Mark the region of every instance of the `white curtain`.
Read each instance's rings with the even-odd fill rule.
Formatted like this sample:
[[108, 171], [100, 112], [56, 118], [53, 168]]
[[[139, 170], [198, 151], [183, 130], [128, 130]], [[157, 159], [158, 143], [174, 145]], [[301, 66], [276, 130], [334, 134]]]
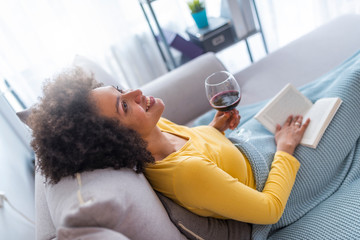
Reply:
[[[255, 0], [261, 21], [269, 52], [272, 52], [281, 47], [313, 30], [323, 24], [341, 15], [351, 13], [360, 14], [360, 0]], [[250, 65], [251, 63], [247, 51], [245, 43], [243, 41], [216, 54], [230, 72], [236, 72]], [[254, 61], [256, 61], [266, 56], [260, 34], [255, 34], [248, 39]]]
[[[6, 79], [24, 102], [28, 106], [35, 102], [41, 91], [42, 82], [56, 71], [70, 64], [76, 54], [83, 55], [98, 63], [109, 72], [119, 78], [122, 84], [127, 87], [136, 87], [149, 81], [166, 72], [165, 67], [140, 7], [138, 1], [120, 0], [1, 0], [0, 4], [0, 79]], [[4, 92], [5, 87], [2, 80], [0, 86]]]
[[[44, 79], [50, 76], [55, 72], [71, 64], [75, 55], [84, 55], [99, 64], [108, 72], [118, 78], [124, 87], [136, 88], [167, 72], [166, 68], [141, 8], [138, 0], [1, 0], [0, 5], [0, 91], [7, 91], [3, 79], [7, 79], [13, 89], [27, 106], [32, 105], [41, 94], [41, 89]], [[186, 38], [185, 30], [187, 26], [194, 24], [186, 4], [186, 0], [160, 0], [152, 2], [152, 6], [162, 27], [176, 32]], [[210, 15], [218, 10], [216, 6], [220, 0], [212, 0], [210, 4], [207, 4]], [[20, 108], [13, 104], [17, 111]], [[174, 51], [175, 55], [180, 53]]]
[[265, 35], [269, 46], [270, 52], [292, 41], [309, 32], [319, 26], [343, 14], [351, 13], [360, 14], [360, 0], [265, 0], [256, 0]]

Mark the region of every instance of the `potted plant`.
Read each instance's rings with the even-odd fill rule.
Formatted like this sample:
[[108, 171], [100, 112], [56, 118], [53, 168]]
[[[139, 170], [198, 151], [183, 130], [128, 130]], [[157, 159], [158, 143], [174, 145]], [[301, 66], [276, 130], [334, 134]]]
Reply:
[[191, 11], [191, 14], [198, 28], [203, 28], [208, 26], [208, 22], [206, 13], [205, 4], [203, 0], [189, 0], [187, 3]]

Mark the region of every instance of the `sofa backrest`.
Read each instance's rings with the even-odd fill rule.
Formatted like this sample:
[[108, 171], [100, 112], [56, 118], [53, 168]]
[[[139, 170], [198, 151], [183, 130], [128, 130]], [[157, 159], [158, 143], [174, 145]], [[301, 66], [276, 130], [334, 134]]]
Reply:
[[211, 107], [207, 99], [205, 91], [205, 79], [214, 72], [227, 70], [214, 53], [208, 52], [179, 67], [172, 71], [141, 87], [141, 89], [145, 95], [151, 95], [162, 99], [165, 104], [165, 109], [163, 115], [166, 118], [179, 124], [188, 124], [188, 123], [211, 109]]
[[291, 83], [298, 88], [316, 79], [330, 71], [355, 53], [360, 47], [360, 28], [355, 26], [360, 26], [360, 15], [353, 14], [349, 14], [337, 18], [277, 50], [271, 53], [266, 57], [262, 59], [234, 75], [242, 89], [242, 99], [239, 105], [247, 105], [271, 98], [283, 88], [287, 83]]

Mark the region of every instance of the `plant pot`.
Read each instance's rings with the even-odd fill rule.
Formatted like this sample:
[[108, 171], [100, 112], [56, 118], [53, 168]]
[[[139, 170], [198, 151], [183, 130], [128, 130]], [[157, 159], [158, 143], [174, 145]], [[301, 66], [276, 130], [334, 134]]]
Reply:
[[203, 10], [199, 12], [195, 13], [193, 13], [191, 14], [198, 28], [204, 28], [208, 26], [208, 21], [206, 13], [206, 9]]

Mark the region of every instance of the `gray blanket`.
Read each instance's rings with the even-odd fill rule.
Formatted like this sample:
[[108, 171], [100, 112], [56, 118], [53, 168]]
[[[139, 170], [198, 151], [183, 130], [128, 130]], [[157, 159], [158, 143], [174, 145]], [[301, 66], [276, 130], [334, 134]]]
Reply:
[[[360, 239], [360, 184], [360, 145], [358, 141], [360, 134], [360, 51], [335, 70], [319, 79], [301, 88], [300, 91], [313, 101], [323, 97], [340, 97], [343, 102], [316, 149], [300, 146], [296, 149], [294, 156], [300, 161], [301, 165], [284, 213], [279, 222], [273, 225], [253, 225], [253, 239], [264, 239], [268, 238], [275, 239]], [[257, 189], [261, 191], [266, 180], [276, 147], [273, 136], [255, 120], [250, 118], [242, 127], [252, 130], [252, 136], [248, 142], [243, 142], [235, 137], [230, 138], [249, 158], [255, 174]], [[250, 108], [240, 110], [241, 114], [249, 116], [260, 109], [264, 104], [259, 104]]]
[[[301, 164], [294, 186], [283, 214], [279, 222], [273, 225], [253, 225], [252, 239], [360, 239], [360, 144], [358, 140], [360, 135], [360, 50], [340, 66], [324, 76], [298, 89], [312, 101], [325, 97], [339, 97], [344, 101], [323, 136], [316, 149], [300, 146], [296, 150], [294, 154]], [[233, 136], [229, 137], [248, 158], [252, 165], [258, 191], [263, 189], [276, 148], [273, 134], [269, 132], [252, 117], [267, 103], [265, 101], [254, 105], [238, 108], [242, 118], [242, 125], [240, 126], [251, 130], [252, 134], [249, 141], [245, 142], [239, 137]], [[195, 123], [200, 124], [212, 119], [213, 113], [209, 113], [201, 119]]]

